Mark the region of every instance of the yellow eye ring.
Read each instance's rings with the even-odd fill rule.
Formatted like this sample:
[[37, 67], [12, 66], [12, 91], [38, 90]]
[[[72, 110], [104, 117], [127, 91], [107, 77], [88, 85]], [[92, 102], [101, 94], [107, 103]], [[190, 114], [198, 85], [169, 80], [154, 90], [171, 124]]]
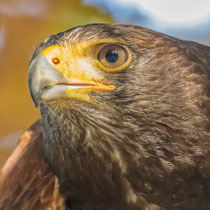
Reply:
[[100, 45], [97, 50], [96, 53], [95, 58], [95, 62], [98, 67], [106, 71], [116, 71], [121, 70], [128, 66], [130, 64], [131, 60], [131, 54], [127, 47], [124, 46], [119, 44], [106, 44], [104, 45]]

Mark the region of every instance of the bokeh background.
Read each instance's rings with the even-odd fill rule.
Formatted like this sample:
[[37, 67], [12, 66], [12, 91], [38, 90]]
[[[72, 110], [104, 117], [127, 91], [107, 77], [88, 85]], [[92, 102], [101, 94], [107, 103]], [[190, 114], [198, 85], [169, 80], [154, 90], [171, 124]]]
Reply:
[[28, 64], [32, 53], [36, 45], [49, 35], [53, 33], [57, 33], [78, 25], [99, 22], [107, 23], [114, 22], [118, 22], [134, 24], [143, 26], [184, 39], [196, 41], [210, 46], [210, 0], [204, 0], [195, 1], [189, 0], [94, 0], [0, 0], [0, 120], [0, 168], [14, 148], [22, 132], [30, 126], [34, 121], [40, 117], [39, 110], [34, 108], [30, 98], [27, 83], [27, 78]]

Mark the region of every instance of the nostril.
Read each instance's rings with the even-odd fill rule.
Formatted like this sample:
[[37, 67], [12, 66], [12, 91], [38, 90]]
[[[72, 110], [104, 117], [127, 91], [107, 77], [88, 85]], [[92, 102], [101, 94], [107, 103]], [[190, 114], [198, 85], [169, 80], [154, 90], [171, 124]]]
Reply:
[[52, 62], [57, 65], [57, 64], [61, 63], [60, 62], [59, 58], [55, 57], [53, 59], [52, 57]]

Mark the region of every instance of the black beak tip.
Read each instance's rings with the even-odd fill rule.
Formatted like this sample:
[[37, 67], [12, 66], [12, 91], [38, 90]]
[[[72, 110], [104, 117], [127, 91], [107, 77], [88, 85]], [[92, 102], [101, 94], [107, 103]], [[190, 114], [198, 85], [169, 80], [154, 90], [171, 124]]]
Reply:
[[30, 95], [33, 103], [35, 107], [38, 107], [38, 101], [36, 96], [35, 95], [34, 91], [32, 89], [32, 82], [30, 74], [29, 76], [28, 83]]

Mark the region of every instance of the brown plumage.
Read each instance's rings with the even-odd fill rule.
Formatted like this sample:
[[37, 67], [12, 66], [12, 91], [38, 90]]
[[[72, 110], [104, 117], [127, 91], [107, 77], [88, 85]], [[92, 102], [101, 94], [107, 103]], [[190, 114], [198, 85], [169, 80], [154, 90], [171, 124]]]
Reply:
[[44, 210], [48, 209], [59, 210], [65, 209], [64, 203], [64, 199], [59, 195], [59, 186], [58, 181], [55, 175], [50, 171], [48, 166], [43, 159], [41, 154], [42, 132], [42, 127], [40, 119], [34, 124], [25, 132], [23, 134], [17, 147], [12, 154], [5, 164], [1, 171], [0, 178], [0, 209], [8, 210], [17, 209], [24, 209], [22, 210], [37, 209]]
[[93, 24], [74, 28], [65, 32], [50, 36], [38, 46], [31, 60], [29, 71], [29, 86], [31, 95], [35, 105], [40, 107], [42, 118], [42, 126], [39, 121], [23, 135], [29, 135], [33, 131], [32, 137], [24, 137], [2, 171], [0, 182], [0, 209], [41, 209], [56, 209], [69, 208], [73, 210], [102, 209], [210, 209], [210, 79], [210, 48], [193, 42], [184, 41], [140, 27], [120, 24]]

